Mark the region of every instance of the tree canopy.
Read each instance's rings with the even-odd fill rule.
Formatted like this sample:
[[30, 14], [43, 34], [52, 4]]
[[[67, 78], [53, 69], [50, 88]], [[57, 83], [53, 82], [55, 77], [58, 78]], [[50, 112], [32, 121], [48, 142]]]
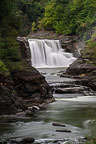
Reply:
[[51, 0], [45, 8], [45, 11], [43, 19], [40, 22], [40, 27], [47, 29], [55, 30], [57, 33], [64, 34], [74, 34], [83, 33], [81, 32], [90, 29], [96, 22], [96, 13], [95, 15], [96, 9], [96, 0], [63, 0]]

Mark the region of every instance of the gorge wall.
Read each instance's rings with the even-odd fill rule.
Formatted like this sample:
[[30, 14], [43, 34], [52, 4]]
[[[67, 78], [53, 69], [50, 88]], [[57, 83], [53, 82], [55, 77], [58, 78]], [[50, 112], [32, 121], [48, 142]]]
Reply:
[[8, 73], [0, 74], [0, 115], [13, 114], [20, 112], [27, 111], [30, 113], [33, 111], [34, 107], [34, 106], [40, 108], [44, 108], [46, 107], [48, 103], [53, 102], [54, 100], [52, 93], [52, 89], [51, 88], [48, 84], [43, 76], [34, 68], [30, 65], [29, 56], [30, 58], [29, 48], [27, 44], [27, 41], [21, 38], [19, 42], [19, 38], [18, 40], [20, 45], [21, 58], [22, 59], [17, 62], [12, 62], [14, 66], [15, 65], [18, 63], [19, 67], [14, 69], [11, 68], [9, 72]]

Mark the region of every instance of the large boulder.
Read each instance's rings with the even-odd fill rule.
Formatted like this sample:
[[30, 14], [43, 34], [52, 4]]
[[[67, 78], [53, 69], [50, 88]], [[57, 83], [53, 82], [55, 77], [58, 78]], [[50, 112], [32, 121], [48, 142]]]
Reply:
[[38, 106], [42, 105], [42, 103], [48, 104], [46, 103], [53, 102], [54, 100], [54, 99], [52, 95], [52, 91], [50, 86], [48, 84], [43, 76], [34, 68], [30, 66], [27, 67], [22, 70], [16, 70], [11, 72], [11, 75], [14, 82], [14, 88], [17, 93], [18, 97], [21, 97], [23, 100], [23, 104], [25, 105], [25, 109], [29, 107], [32, 107], [33, 105]]
[[54, 100], [52, 93], [52, 89], [48, 84], [45, 79], [36, 69], [32, 67], [27, 65], [27, 66], [22, 69], [16, 70], [11, 71], [7, 76], [2, 74], [1, 76], [0, 74], [0, 115], [11, 114], [13, 114], [27, 110], [32, 110], [32, 108], [42, 108], [46, 107], [48, 103], [53, 102]]

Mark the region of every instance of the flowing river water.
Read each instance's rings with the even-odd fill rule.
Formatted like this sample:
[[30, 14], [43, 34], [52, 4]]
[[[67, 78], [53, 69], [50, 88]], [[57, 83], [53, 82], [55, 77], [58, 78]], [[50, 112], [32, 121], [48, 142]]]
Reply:
[[[56, 94], [54, 91], [54, 96], [56, 100], [54, 103], [49, 104], [46, 110], [38, 111], [34, 113], [32, 117], [28, 117], [24, 118], [24, 120], [12, 123], [0, 123], [0, 139], [17, 138], [32, 137], [36, 139], [36, 141], [42, 144], [53, 144], [51, 140], [62, 140], [66, 139], [67, 140], [57, 144], [65, 144], [70, 138], [70, 143], [76, 144], [80, 144], [80, 140], [78, 139], [91, 135], [94, 128], [92, 127], [94, 122], [96, 118], [96, 97], [94, 96], [90, 96], [87, 90], [85, 95], [81, 94], [83, 93], [63, 94]], [[45, 69], [39, 69], [40, 72], [45, 76], [48, 83], [55, 88], [57, 85], [57, 87], [61, 85], [61, 84], [66, 85], [71, 84], [75, 84], [75, 80], [67, 78], [62, 78], [59, 76], [59, 72], [64, 71], [64, 68], [56, 68], [50, 69], [52, 68], [47, 68]], [[51, 124], [54, 123], [61, 123], [65, 125], [66, 127], [55, 126]], [[66, 129], [72, 131], [70, 132], [61, 132], [57, 130], [61, 130]], [[89, 92], [92, 93], [92, 91]], [[83, 143], [82, 141], [81, 144]]]

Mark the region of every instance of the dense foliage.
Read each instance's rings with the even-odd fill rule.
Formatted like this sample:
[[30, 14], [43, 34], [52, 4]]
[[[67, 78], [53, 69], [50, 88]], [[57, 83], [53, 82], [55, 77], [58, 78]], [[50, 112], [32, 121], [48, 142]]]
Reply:
[[45, 8], [45, 11], [43, 19], [40, 22], [40, 27], [43, 28], [50, 30], [55, 30], [57, 33], [62, 34], [79, 34], [89, 30], [92, 27], [96, 24], [96, 0], [59, 0], [51, 0]]
[[17, 2], [19, 1], [15, 0], [14, 1], [12, 0], [0, 0], [0, 60], [1, 58], [0, 63], [0, 71], [2, 71], [6, 70], [4, 64], [7, 61], [18, 61], [16, 60], [20, 59], [20, 55], [18, 49], [18, 45], [16, 41], [16, 37], [18, 36], [20, 28], [20, 17], [18, 9], [18, 4]]

